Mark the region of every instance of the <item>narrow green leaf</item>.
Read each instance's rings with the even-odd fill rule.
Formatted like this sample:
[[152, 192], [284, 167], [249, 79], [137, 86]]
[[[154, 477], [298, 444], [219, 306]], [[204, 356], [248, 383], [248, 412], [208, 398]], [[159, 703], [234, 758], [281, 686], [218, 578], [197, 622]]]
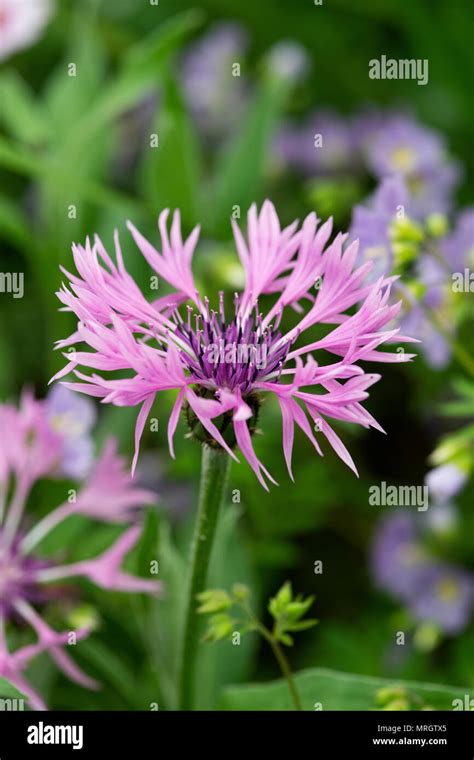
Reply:
[[214, 199], [210, 206], [209, 225], [214, 232], [229, 233], [229, 220], [234, 206], [240, 206], [241, 214], [245, 212], [252, 202], [261, 198], [266, 160], [271, 150], [273, 136], [279, 116], [285, 104], [289, 90], [288, 84], [267, 76], [263, 81], [250, 107], [245, 123], [232, 142], [223, 153], [216, 166], [213, 195]]
[[18, 73], [12, 70], [6, 70], [0, 76], [0, 122], [11, 135], [21, 141], [32, 144], [37, 144], [45, 141], [48, 135], [48, 123], [39, 99], [35, 99], [34, 94], [26, 82], [22, 79]]
[[179, 208], [184, 226], [190, 227], [195, 225], [200, 218], [199, 205], [201, 185], [201, 173], [202, 161], [199, 142], [184, 106], [175, 77], [168, 75], [164, 84], [163, 97], [158, 106], [153, 127], [153, 135], [158, 136], [158, 146], [146, 145], [143, 152], [142, 175], [143, 191], [149, 206], [158, 212], [165, 207]]

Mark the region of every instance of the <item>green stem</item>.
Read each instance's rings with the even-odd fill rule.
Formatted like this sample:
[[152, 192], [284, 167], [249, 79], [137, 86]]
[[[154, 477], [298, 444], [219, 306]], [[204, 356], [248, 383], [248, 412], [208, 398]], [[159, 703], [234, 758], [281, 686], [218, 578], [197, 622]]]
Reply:
[[270, 645], [273, 653], [278, 663], [282, 673], [287, 682], [290, 693], [296, 710], [302, 711], [303, 708], [299, 694], [294, 681], [290, 665], [278, 641], [274, 635], [257, 617], [249, 605], [245, 601], [241, 606], [253, 624], [255, 628]]
[[199, 640], [199, 619], [197, 613], [197, 595], [205, 589], [208, 570], [219, 510], [222, 502], [228, 476], [230, 461], [229, 455], [221, 449], [213, 448], [205, 444], [203, 447], [198, 511], [193, 541], [190, 573], [187, 592], [184, 634], [180, 663], [179, 710], [190, 710], [193, 706], [197, 655]]
[[269, 642], [276, 659], [287, 682], [290, 693], [294, 703], [295, 709], [299, 711], [303, 710], [303, 708], [300, 697], [295, 684], [289, 663], [278, 641], [272, 636], [266, 637]]

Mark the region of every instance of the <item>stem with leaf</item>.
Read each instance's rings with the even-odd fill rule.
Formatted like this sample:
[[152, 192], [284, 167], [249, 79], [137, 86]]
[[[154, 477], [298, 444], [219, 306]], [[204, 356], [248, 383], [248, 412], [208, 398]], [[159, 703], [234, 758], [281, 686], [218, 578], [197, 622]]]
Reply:
[[202, 454], [201, 477], [198, 510], [193, 540], [190, 573], [187, 590], [184, 635], [181, 650], [179, 692], [179, 710], [189, 710], [193, 708], [197, 657], [199, 641], [199, 619], [197, 613], [197, 597], [205, 587], [219, 512], [228, 478], [230, 459], [229, 455], [223, 450], [204, 444]]
[[[288, 660], [281, 645], [291, 646], [293, 642], [292, 633], [305, 630], [315, 625], [317, 620], [304, 618], [314, 600], [312, 596], [304, 598], [301, 594], [294, 595], [290, 583], [286, 582], [269, 602], [268, 609], [274, 621], [273, 628], [269, 629], [255, 614], [249, 603], [250, 590], [246, 585], [235, 583], [230, 594], [222, 589], [208, 589], [200, 593], [198, 613], [210, 615], [205, 640], [216, 641], [228, 638], [235, 633], [236, 628], [242, 632], [257, 631], [269, 644], [287, 683], [295, 709], [301, 711], [303, 707]], [[244, 612], [244, 619], [236, 618], [232, 612], [236, 607]]]
[[287, 682], [289, 691], [296, 710], [299, 711], [303, 710], [301, 700], [294, 681], [290, 665], [276, 636], [264, 624], [259, 621], [247, 603], [245, 601], [242, 605], [248, 616], [252, 621], [255, 628], [269, 644], [276, 659], [283, 675]]

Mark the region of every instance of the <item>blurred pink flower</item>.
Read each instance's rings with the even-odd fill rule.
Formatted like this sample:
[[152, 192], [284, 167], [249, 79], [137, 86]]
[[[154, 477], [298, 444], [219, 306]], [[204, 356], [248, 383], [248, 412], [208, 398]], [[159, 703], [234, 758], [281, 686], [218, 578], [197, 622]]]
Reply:
[[[27, 684], [22, 674], [30, 659], [42, 651], [48, 651], [59, 667], [70, 679], [91, 689], [98, 685], [80, 670], [65, 650], [73, 632], [77, 641], [89, 634], [88, 628], [60, 634], [52, 630], [35, 608], [46, 604], [53, 594], [50, 583], [78, 576], [86, 577], [99, 587], [110, 590], [158, 593], [162, 586], [157, 581], [136, 577], [122, 570], [123, 560], [140, 538], [141, 528], [136, 524], [129, 526], [107, 550], [93, 559], [58, 566], [49, 558], [38, 557], [33, 552], [43, 539], [61, 522], [76, 513], [107, 522], [129, 522], [135, 508], [156, 501], [152, 493], [135, 487], [122, 459], [116, 455], [115, 442], [109, 441], [87, 480], [78, 492], [69, 491], [69, 499], [49, 513], [28, 531], [25, 524], [25, 510], [31, 489], [37, 480], [53, 475], [64, 437], [53, 429], [46, 405], [25, 392], [19, 410], [10, 404], [0, 407], [0, 676], [7, 678], [30, 698], [31, 706], [40, 709], [44, 706], [42, 700]], [[37, 635], [37, 642], [11, 654], [7, 644], [7, 624], [19, 618], [29, 624]]]
[[[115, 235], [116, 263], [111, 259], [99, 238], [72, 248], [78, 276], [63, 270], [70, 282], [70, 289], [63, 285], [57, 296], [79, 318], [76, 333], [58, 344], [61, 348], [84, 342], [92, 351], [74, 349], [64, 354], [70, 361], [52, 380], [74, 371], [80, 382], [65, 383], [68, 388], [95, 396], [118, 406], [142, 405], [136, 423], [134, 469], [137, 461], [140, 438], [157, 392], [174, 388], [178, 393], [168, 424], [169, 448], [173, 457], [173, 438], [181, 409], [185, 406], [190, 426], [212, 445], [221, 446], [236, 460], [233, 448], [236, 443], [266, 489], [266, 479], [275, 482], [255, 453], [251, 439], [257, 418], [261, 392], [274, 394], [280, 406], [283, 424], [283, 448], [290, 476], [295, 422], [321, 454], [314, 430], [322, 434], [345, 463], [357, 472], [350, 454], [327, 420], [341, 420], [380, 429], [376, 421], [362, 406], [370, 386], [381, 378], [377, 374], [365, 374], [358, 361], [410, 361], [412, 354], [377, 351], [380, 345], [408, 341], [392, 323], [401, 306], [389, 302], [393, 277], [380, 276], [374, 283], [366, 278], [372, 263], [357, 266], [358, 241], [344, 247], [347, 235], [338, 234], [330, 244], [332, 220], [320, 225], [315, 213], [310, 213], [299, 229], [296, 221], [282, 230], [274, 206], [267, 200], [258, 214], [255, 204], [249, 209], [247, 241], [233, 219], [232, 223], [236, 247], [247, 279], [243, 293], [234, 296], [234, 315], [227, 320], [222, 292], [215, 311], [199, 293], [190, 267], [200, 228], [195, 228], [186, 240], [182, 240], [179, 211], [174, 213], [170, 235], [167, 228], [168, 209], [158, 217], [163, 251], [156, 250], [129, 221], [128, 226], [138, 247], [154, 271], [175, 290], [150, 304], [124, 267], [117, 231]], [[287, 332], [279, 330], [283, 311], [290, 306], [300, 315], [297, 324]], [[324, 336], [304, 342], [302, 335], [315, 325], [333, 325]], [[258, 299], [264, 294], [273, 294], [274, 302], [265, 317], [260, 312]], [[116, 370], [128, 370], [131, 376], [109, 379], [101, 373]], [[190, 300], [185, 319], [177, 307]], [[77, 368], [81, 366], [99, 371], [87, 376]], [[323, 363], [312, 357], [318, 351]]]
[[0, 61], [9, 57], [18, 51], [31, 45], [36, 41], [52, 15], [54, 8], [52, 0], [0, 0]]

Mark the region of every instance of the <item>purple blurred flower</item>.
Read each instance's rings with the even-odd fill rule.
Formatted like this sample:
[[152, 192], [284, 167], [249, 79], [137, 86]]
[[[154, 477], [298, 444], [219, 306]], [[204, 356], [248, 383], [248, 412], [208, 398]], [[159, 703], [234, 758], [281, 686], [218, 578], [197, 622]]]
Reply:
[[[441, 369], [450, 361], [452, 350], [447, 336], [441, 333], [427, 313], [427, 309], [435, 311], [438, 318], [444, 322], [447, 335], [454, 332], [456, 304], [451, 286], [451, 271], [455, 253], [460, 261], [468, 259], [472, 244], [472, 228], [474, 216], [469, 209], [460, 217], [459, 223], [452, 234], [440, 243], [442, 256], [438, 257], [424, 248], [421, 241], [419, 250], [415, 249], [415, 258], [414, 272], [418, 283], [422, 285], [423, 291], [416, 294], [401, 280], [395, 284], [394, 293], [403, 299], [402, 320], [402, 330], [419, 340], [426, 360], [431, 367]], [[382, 180], [372, 197], [354, 208], [352, 222], [349, 234], [351, 239], [359, 239], [359, 262], [370, 260], [374, 262], [372, 277], [391, 271], [397, 261], [392, 234], [398, 219], [414, 220], [416, 213], [416, 208], [406, 186], [405, 179], [397, 175]]]
[[441, 243], [441, 247], [442, 253], [452, 272], [461, 272], [466, 268], [474, 269], [474, 207], [468, 207], [461, 212], [458, 216], [453, 230], [445, 237]]
[[59, 473], [75, 479], [81, 479], [87, 475], [93, 462], [94, 450], [91, 432], [96, 420], [96, 410], [94, 404], [88, 399], [79, 397], [75, 394], [62, 386], [54, 386], [49, 392], [45, 400], [45, 406], [48, 419], [53, 429], [62, 435], [63, 439]]
[[[420, 341], [421, 349], [424, 357], [429, 366], [437, 370], [443, 369], [449, 362], [451, 358], [452, 352], [451, 346], [449, 342], [430, 321], [425, 312], [423, 306], [423, 301], [421, 302], [405, 290], [406, 296], [402, 321], [403, 328]], [[400, 290], [403, 290], [403, 285], [399, 285]], [[431, 296], [437, 295], [432, 293]]]
[[269, 51], [266, 57], [266, 65], [271, 73], [272, 73], [282, 80], [291, 83], [295, 83], [306, 75], [310, 67], [310, 60], [307, 52], [304, 47], [295, 41], [290, 39], [283, 39], [276, 43]]
[[452, 275], [474, 265], [474, 209], [468, 207], [458, 217], [455, 227], [439, 244], [440, 257], [427, 252], [421, 255], [416, 263], [416, 275], [426, 290], [421, 302], [413, 300], [411, 308], [402, 319], [403, 329], [421, 340], [423, 352], [428, 363], [436, 369], [444, 368], [451, 359], [452, 351], [449, 340], [435, 328], [425, 312], [425, 307], [434, 310], [443, 323], [448, 334], [454, 335], [456, 319], [456, 302], [452, 287]]
[[460, 179], [460, 172], [457, 163], [448, 157], [444, 140], [438, 133], [420, 124], [411, 117], [395, 113], [389, 114], [367, 144], [367, 159], [369, 167], [379, 179], [398, 174], [404, 177], [412, 197], [417, 217], [423, 217], [435, 212], [448, 212], [451, 207], [452, 194]]
[[241, 65], [248, 43], [246, 32], [240, 24], [229, 22], [217, 23], [202, 37], [187, 50], [182, 60], [182, 81], [186, 99], [194, 119], [203, 133], [211, 138], [222, 138], [234, 129], [246, 106], [248, 98], [247, 87], [240, 76], [233, 76], [232, 65], [237, 62]]
[[409, 599], [408, 608], [417, 620], [431, 622], [437, 624], [441, 630], [448, 634], [454, 635], [466, 628], [472, 615], [474, 599], [474, 578], [469, 573], [444, 564], [432, 564], [427, 567], [421, 584], [416, 593]]
[[355, 144], [351, 124], [331, 110], [318, 110], [312, 114], [301, 124], [297, 125], [288, 123], [284, 125], [276, 139], [275, 148], [280, 160], [295, 169], [309, 176], [315, 174], [331, 174], [353, 170], [356, 164], [355, 153]]
[[[53, 594], [49, 583], [77, 576], [85, 576], [102, 588], [129, 591], [159, 592], [160, 584], [150, 579], [137, 578], [122, 570], [122, 562], [139, 537], [141, 528], [137, 525], [128, 528], [107, 551], [93, 559], [60, 566], [49, 559], [39, 559], [33, 552], [37, 545], [61, 522], [73, 514], [83, 514], [107, 522], [122, 522], [129, 519], [131, 509], [155, 500], [151, 493], [135, 488], [112, 444], [108, 445], [82, 490], [47, 515], [28, 531], [25, 524], [25, 512], [32, 487], [39, 480], [55, 473], [55, 466], [62, 449], [62, 436], [53, 429], [47, 403], [37, 401], [29, 394], [24, 394], [19, 410], [9, 404], [0, 406], [0, 541], [0, 673], [30, 697], [32, 706], [42, 710], [44, 703], [24, 680], [22, 670], [36, 653], [47, 651], [69, 678], [91, 689], [98, 685], [80, 670], [65, 650], [73, 632], [79, 640], [89, 633], [88, 629], [60, 634], [51, 629], [36, 610], [37, 605], [44, 605]], [[37, 642], [11, 654], [7, 644], [7, 625], [19, 618], [29, 624], [37, 636]], [[55, 409], [70, 412], [72, 408], [59, 394], [54, 400]]]
[[430, 496], [435, 503], [443, 504], [449, 501], [456, 496], [466, 483], [467, 479], [467, 474], [455, 464], [447, 463], [434, 468], [425, 476], [425, 483], [428, 487]]
[[472, 614], [474, 601], [474, 577], [462, 569], [439, 561], [430, 555], [423, 545], [420, 527], [411, 515], [395, 515], [382, 520], [377, 527], [371, 548], [370, 561], [372, 576], [377, 586], [387, 591], [404, 604], [418, 622], [435, 622], [446, 634], [454, 634], [466, 627]]
[[390, 592], [399, 599], [404, 600], [409, 599], [418, 586], [425, 572], [428, 556], [419, 542], [416, 527], [413, 519], [408, 515], [396, 515], [387, 517], [379, 522], [373, 540], [371, 549], [370, 562], [372, 576], [377, 586]]
[[373, 194], [364, 204], [355, 206], [349, 233], [350, 240], [359, 239], [359, 262], [372, 261], [371, 277], [376, 278], [392, 270], [394, 263], [392, 244], [389, 235], [391, 224], [401, 215], [409, 214], [411, 210], [410, 198], [403, 180], [400, 176], [393, 176], [382, 181]]
[[[431, 253], [422, 253], [416, 262], [415, 269], [417, 279], [423, 286], [424, 292], [421, 297], [416, 298], [400, 283], [399, 288], [405, 296], [404, 311], [402, 319], [403, 329], [412, 331], [410, 333], [421, 341], [422, 352], [428, 364], [435, 369], [441, 369], [448, 365], [451, 358], [452, 352], [449, 336], [454, 336], [456, 319], [455, 310], [456, 304], [451, 284], [451, 274], [449, 264]], [[444, 324], [446, 335], [442, 334], [427, 313], [427, 309], [431, 310], [436, 313], [436, 317]]]

